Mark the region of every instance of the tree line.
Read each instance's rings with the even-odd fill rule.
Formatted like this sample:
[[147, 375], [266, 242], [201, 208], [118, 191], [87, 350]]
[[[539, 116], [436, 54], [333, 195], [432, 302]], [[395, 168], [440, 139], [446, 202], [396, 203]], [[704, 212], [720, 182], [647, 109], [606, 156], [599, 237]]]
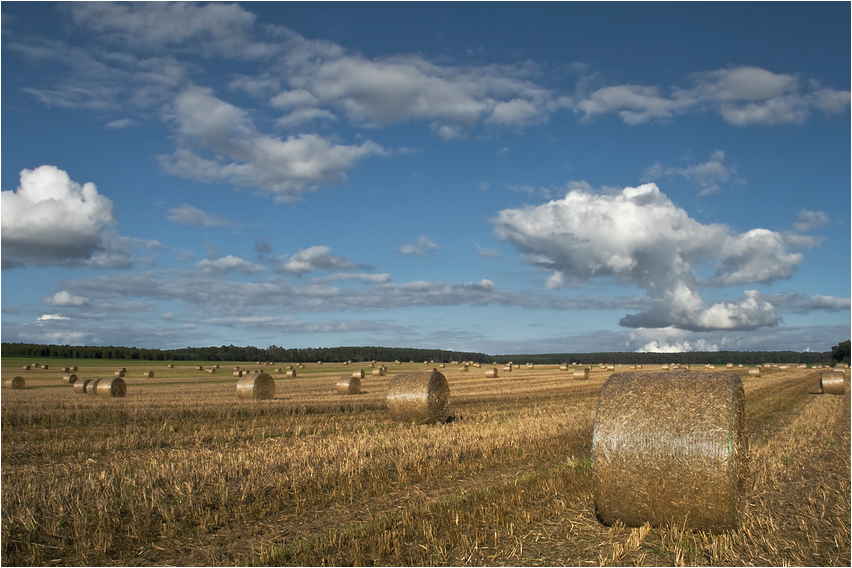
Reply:
[[490, 355], [481, 353], [430, 349], [383, 347], [286, 348], [273, 345], [264, 349], [251, 346], [191, 347], [168, 350], [113, 346], [80, 346], [21, 343], [2, 343], [2, 355], [38, 358], [109, 359], [161, 361], [284, 361], [291, 362], [396, 361], [433, 361], [437, 363], [449, 363], [453, 361], [468, 361], [505, 364], [510, 361], [514, 363], [557, 364], [577, 362], [587, 364], [646, 364], [650, 365], [668, 363], [687, 364], [728, 363], [750, 365], [768, 363], [801, 364], [817, 364], [850, 363], [850, 340], [839, 343], [828, 352], [763, 351], [735, 351], [656, 353], [612, 352]]

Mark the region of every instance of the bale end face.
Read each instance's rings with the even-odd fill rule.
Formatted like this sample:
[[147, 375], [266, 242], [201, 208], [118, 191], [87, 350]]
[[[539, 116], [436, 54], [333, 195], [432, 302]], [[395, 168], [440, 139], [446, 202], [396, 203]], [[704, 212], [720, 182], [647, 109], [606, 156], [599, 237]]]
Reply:
[[447, 419], [450, 400], [449, 386], [443, 374], [434, 369], [429, 372], [417, 372], [397, 375], [391, 380], [386, 398], [391, 417], [397, 420], [424, 423], [432, 423], [443, 422]]
[[25, 388], [25, 382], [24, 377], [16, 376], [10, 379], [6, 379], [4, 382], [4, 386], [11, 389], [16, 390]]
[[237, 383], [237, 393], [239, 398], [246, 399], [264, 400], [274, 398], [275, 394], [275, 383], [273, 378], [269, 375], [265, 373], [258, 373], [244, 376]]
[[603, 386], [599, 396], [593, 435], [593, 487], [595, 503], [601, 520], [607, 525], [619, 521], [629, 526], [640, 526], [647, 522], [659, 526], [680, 526], [717, 532], [737, 528], [742, 502], [748, 447], [744, 416], [744, 396], [740, 377], [736, 374], [670, 372], [664, 373], [633, 372], [613, 374]]
[[63, 381], [67, 384], [74, 384], [77, 380], [78, 378], [76, 374], [67, 374], [63, 376]]
[[117, 377], [113, 378], [104, 378], [97, 381], [94, 387], [93, 394], [103, 397], [124, 397], [126, 393], [126, 382], [121, 377]]

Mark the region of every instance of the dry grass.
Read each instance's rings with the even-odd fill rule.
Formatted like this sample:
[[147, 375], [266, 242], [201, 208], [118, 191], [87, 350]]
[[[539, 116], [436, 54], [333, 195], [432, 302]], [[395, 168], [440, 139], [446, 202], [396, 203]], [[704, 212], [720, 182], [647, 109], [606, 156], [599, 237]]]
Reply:
[[[744, 378], [747, 423], [752, 435], [752, 473], [746, 489], [746, 512], [739, 530], [713, 534], [674, 527], [605, 527], [596, 520], [593, 506], [590, 449], [597, 394], [609, 372], [594, 368], [588, 381], [567, 381], [556, 365], [514, 369], [510, 384], [449, 366], [444, 372], [452, 392], [452, 420], [449, 424], [419, 425], [391, 420], [384, 399], [391, 377], [366, 377], [359, 397], [340, 397], [333, 387], [346, 366], [308, 364], [273, 400], [237, 400], [232, 379], [195, 371], [189, 365], [155, 368], [157, 379], [144, 379], [129, 361], [126, 398], [78, 397], [58, 373], [34, 369], [26, 374], [28, 388], [2, 393], [2, 564], [7, 565], [435, 565], [850, 565], [850, 397], [808, 394], [819, 373], [799, 369]], [[79, 366], [81, 379], [102, 376], [104, 368]], [[401, 372], [428, 371], [431, 366], [407, 363], [393, 367]], [[25, 363], [4, 364], [12, 377]]]

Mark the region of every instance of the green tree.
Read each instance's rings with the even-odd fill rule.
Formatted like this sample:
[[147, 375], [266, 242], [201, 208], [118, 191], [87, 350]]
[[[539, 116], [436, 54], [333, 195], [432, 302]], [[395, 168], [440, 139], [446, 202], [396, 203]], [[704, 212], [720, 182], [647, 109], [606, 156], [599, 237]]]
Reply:
[[832, 359], [837, 363], [841, 363], [850, 364], [850, 340], [845, 341], [840, 343], [832, 348]]

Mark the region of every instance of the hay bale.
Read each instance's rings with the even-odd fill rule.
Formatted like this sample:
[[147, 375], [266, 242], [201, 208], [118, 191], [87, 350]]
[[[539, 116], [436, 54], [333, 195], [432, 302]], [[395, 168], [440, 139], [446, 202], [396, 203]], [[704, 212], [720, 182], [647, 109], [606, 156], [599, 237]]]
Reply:
[[294, 369], [290, 369], [286, 371], [285, 375], [288, 377], [296, 377], [297, 375], [295, 370]]
[[600, 391], [593, 433], [593, 491], [599, 516], [604, 523], [610, 524], [620, 521], [629, 526], [640, 526], [644, 524], [677, 526], [700, 530], [719, 531], [737, 528], [741, 508], [748, 446], [744, 415], [744, 393], [739, 375], [732, 373], [664, 373], [633, 372], [612, 374]]
[[845, 374], [843, 371], [834, 370], [830, 371], [821, 371], [821, 388], [823, 393], [826, 394], [843, 395], [845, 391]]
[[67, 367], [67, 366], [63, 368], [63, 373], [69, 373], [71, 372], [70, 367]]
[[391, 380], [386, 397], [388, 408], [392, 417], [397, 420], [410, 421], [425, 423], [445, 422], [447, 418], [450, 399], [449, 386], [443, 374], [434, 369], [432, 371], [408, 373], [397, 375]]
[[275, 381], [271, 376], [265, 373], [257, 373], [255, 374], [247, 375], [240, 379], [237, 384], [237, 393], [239, 398], [260, 400], [263, 399], [272, 399], [275, 395]]
[[73, 384], [77, 381], [77, 377], [78, 378], [76, 374], [65, 374], [63, 377], [63, 381], [67, 384]]
[[72, 366], [70, 371], [76, 373], [78, 371], [78, 367], [76, 366]]
[[24, 377], [16, 376], [10, 379], [6, 379], [3, 383], [4, 387], [16, 390], [25, 388], [25, 382]]
[[354, 373], [351, 375], [355, 378], [364, 379], [365, 377], [365, 372], [362, 370], [359, 371]]
[[168, 364], [168, 366], [167, 367], [171, 369], [175, 367], [175, 365], [173, 364]]
[[485, 376], [488, 378], [497, 378], [499, 377], [498, 372], [496, 368], [494, 368], [490, 370], [485, 372]]
[[31, 366], [30, 365], [26, 365], [22, 367], [24, 368], [22, 369], [27, 370], [31, 370]]
[[585, 380], [589, 379], [589, 367], [583, 367], [585, 368], [574, 370], [573, 373], [573, 378], [577, 380]]
[[49, 369], [49, 365], [46, 364], [42, 366], [43, 371], [44, 370], [48, 370]]
[[669, 366], [668, 364], [665, 364], [661, 365], [661, 370], [669, 370]]
[[361, 380], [356, 376], [342, 376], [336, 384], [336, 389], [338, 394], [347, 395], [353, 395], [360, 394], [361, 390]]
[[73, 384], [73, 388], [76, 393], [81, 394], [86, 394], [87, 389], [88, 385], [91, 381], [91, 379], [79, 379]]
[[243, 372], [240, 370], [238, 370], [233, 372], [233, 375], [237, 377], [241, 377], [243, 376]]
[[126, 370], [124, 369], [120, 369], [114, 373], [115, 377], [124, 377], [126, 373]]
[[378, 368], [373, 369], [372, 374], [374, 376], [384, 376], [386, 370], [382, 367], [380, 367]]
[[86, 384], [85, 389], [85, 394], [91, 395], [95, 394], [95, 390], [97, 386], [97, 384], [103, 379], [94, 379], [92, 380]]
[[754, 367], [749, 369], [748, 373], [750, 376], [757, 377], [761, 376], [761, 369], [758, 365], [758, 367]]
[[126, 382], [121, 377], [116, 377], [114, 378], [104, 378], [96, 381], [92, 394], [103, 397], [124, 397], [126, 393]]
[[154, 372], [149, 370], [149, 371], [143, 373], [143, 378], [154, 378]]

